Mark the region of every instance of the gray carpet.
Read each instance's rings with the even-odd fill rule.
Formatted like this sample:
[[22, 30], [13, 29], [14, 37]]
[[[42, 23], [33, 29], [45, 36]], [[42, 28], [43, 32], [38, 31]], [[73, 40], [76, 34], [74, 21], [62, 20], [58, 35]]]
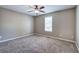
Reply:
[[9, 42], [0, 43], [0, 53], [76, 53], [77, 51], [75, 45], [72, 43], [67, 42], [58, 40], [57, 39], [53, 39], [40, 36], [36, 35], [31, 35], [33, 36], [24, 37], [19, 39], [8, 41]]

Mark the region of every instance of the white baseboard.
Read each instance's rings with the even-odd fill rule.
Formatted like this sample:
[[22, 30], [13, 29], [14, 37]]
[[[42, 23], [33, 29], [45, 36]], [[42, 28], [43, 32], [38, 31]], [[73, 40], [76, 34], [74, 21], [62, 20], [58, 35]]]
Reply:
[[0, 41], [0, 43], [12, 40], [20, 38], [27, 36], [33, 35], [33, 32], [32, 34], [28, 34], [21, 36], [17, 37], [4, 40]]
[[75, 41], [67, 39], [56, 37], [45, 35], [37, 33], [35, 33], [33, 34], [40, 35], [46, 37], [48, 37], [58, 39], [63, 41], [72, 42], [70, 43], [75, 43]]
[[0, 43], [3, 42], [9, 41], [12, 40], [19, 38], [26, 37], [24, 36], [29, 36], [34, 34], [39, 35], [46, 37], [54, 38], [57, 39], [69, 42], [74, 43], [75, 43], [75, 41], [66, 39], [61, 38], [57, 37], [50, 36], [41, 34], [35, 33], [31, 33], [33, 34], [29, 34], [17, 37], [4, 40], [0, 41]]

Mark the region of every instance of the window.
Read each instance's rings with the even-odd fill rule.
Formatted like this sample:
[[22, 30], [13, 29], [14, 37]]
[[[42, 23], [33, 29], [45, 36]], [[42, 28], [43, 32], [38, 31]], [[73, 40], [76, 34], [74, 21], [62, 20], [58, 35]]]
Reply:
[[45, 31], [50, 32], [52, 32], [52, 16], [49, 16], [45, 17]]

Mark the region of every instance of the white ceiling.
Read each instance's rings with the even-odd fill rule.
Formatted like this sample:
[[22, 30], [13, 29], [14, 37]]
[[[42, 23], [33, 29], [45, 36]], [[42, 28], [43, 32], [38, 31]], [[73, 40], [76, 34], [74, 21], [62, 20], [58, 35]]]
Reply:
[[[33, 11], [32, 13], [30, 12], [26, 12], [33, 9], [31, 8], [26, 5], [0, 5], [0, 7], [8, 9], [14, 11], [26, 14], [33, 16], [37, 16], [36, 15]], [[62, 10], [72, 8], [76, 7], [73, 5], [44, 5], [46, 7], [43, 9], [41, 9], [45, 11], [45, 13], [44, 14], [53, 12]], [[40, 13], [39, 15], [41, 15]]]

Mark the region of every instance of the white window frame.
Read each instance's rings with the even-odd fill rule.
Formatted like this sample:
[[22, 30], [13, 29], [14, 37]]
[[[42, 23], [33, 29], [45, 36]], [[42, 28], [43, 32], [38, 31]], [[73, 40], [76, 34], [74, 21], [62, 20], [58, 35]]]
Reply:
[[[53, 17], [51, 16], [45, 16], [45, 20], [44, 18], [45, 22], [44, 26], [45, 25], [44, 27], [44, 31], [47, 32], [52, 32], [53, 30], [53, 25], [52, 27], [53, 23]], [[49, 24], [48, 25], [48, 23], [49, 23]], [[50, 29], [47, 29], [48, 28]]]

